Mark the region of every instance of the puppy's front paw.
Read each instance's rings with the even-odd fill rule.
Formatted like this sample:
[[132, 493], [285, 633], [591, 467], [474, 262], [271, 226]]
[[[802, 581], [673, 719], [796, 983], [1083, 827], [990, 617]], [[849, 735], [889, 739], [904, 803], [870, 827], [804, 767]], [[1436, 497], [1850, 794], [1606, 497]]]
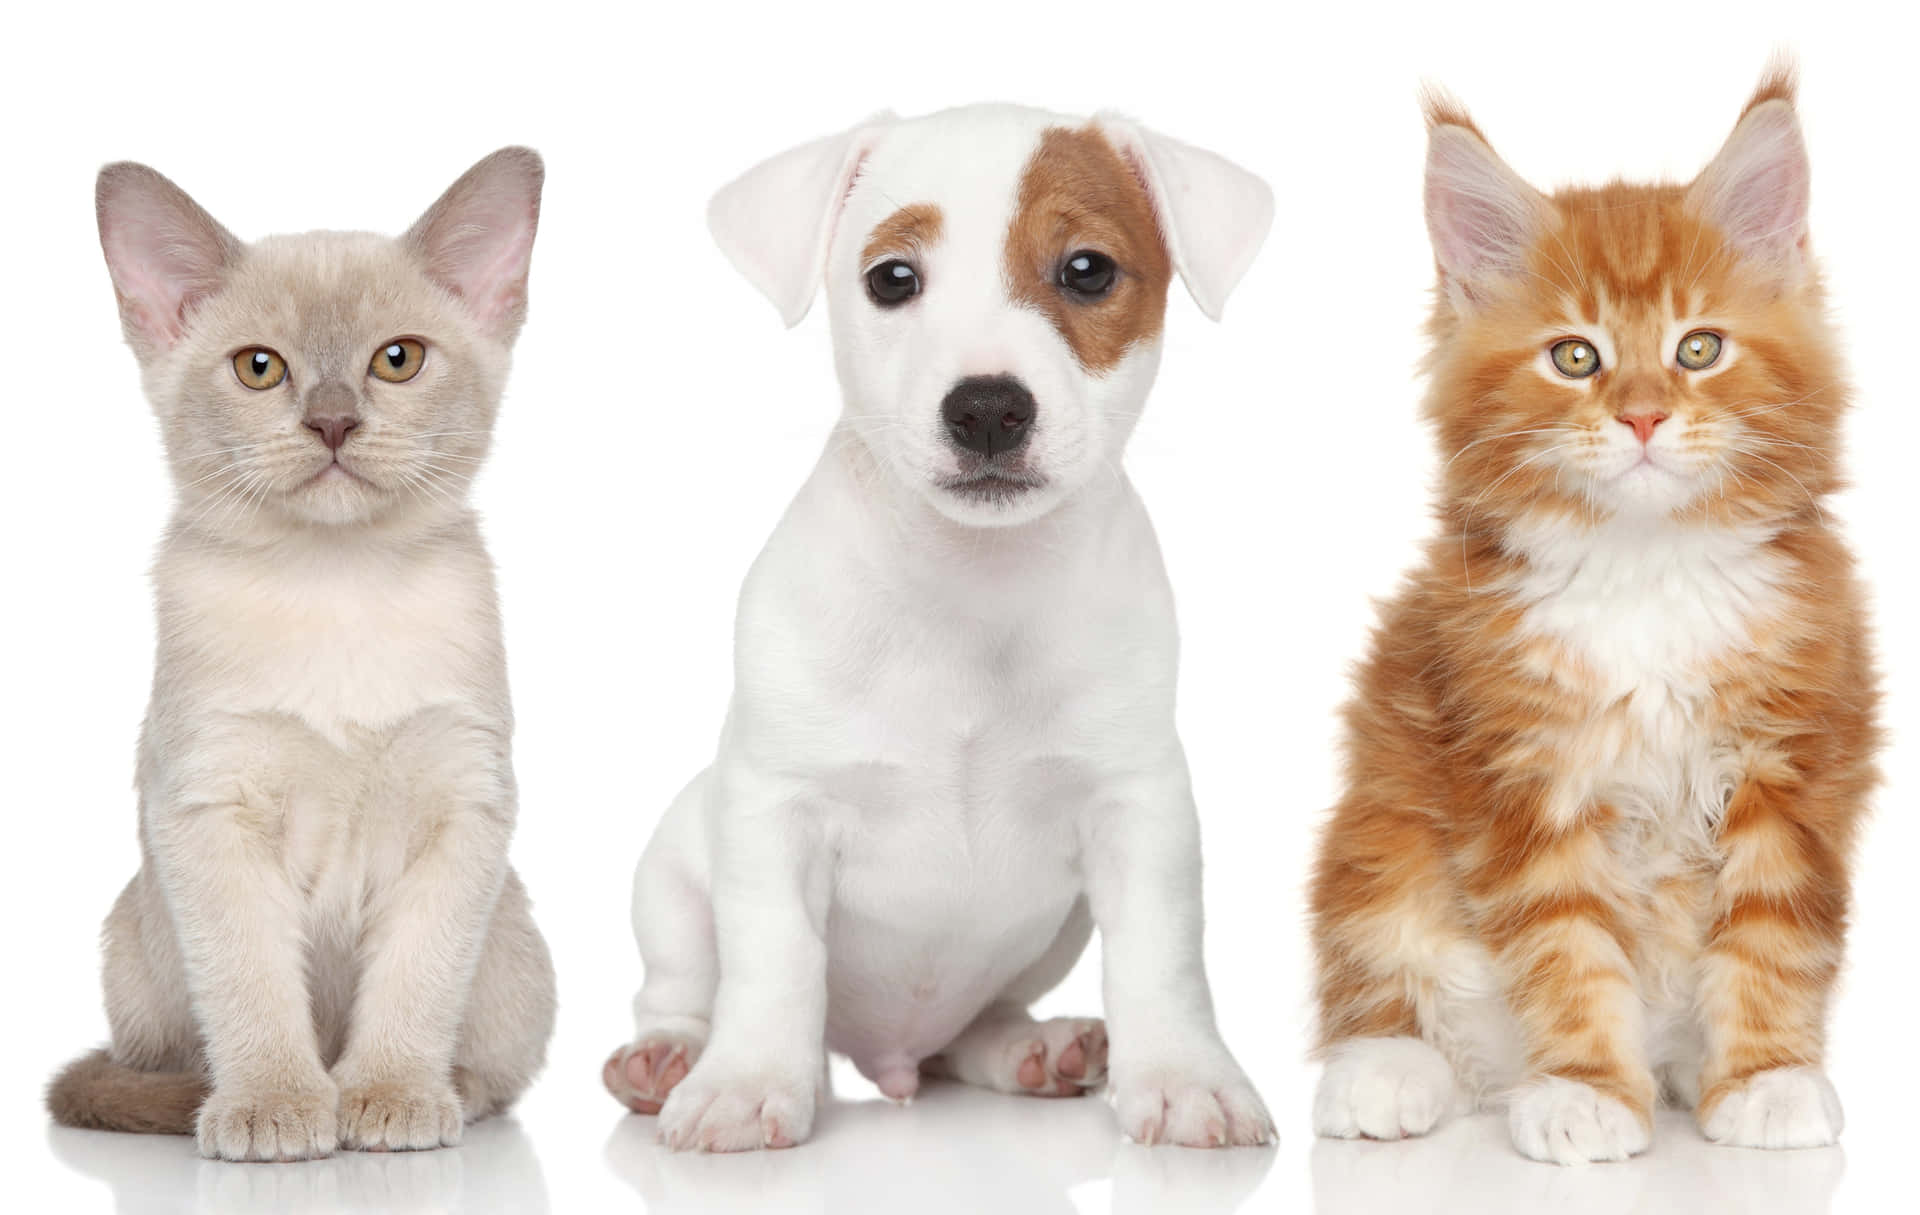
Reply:
[[1756, 1073], [1700, 1111], [1700, 1127], [1707, 1138], [1722, 1145], [1772, 1149], [1791, 1149], [1827, 1146], [1836, 1142], [1845, 1122], [1836, 1089], [1822, 1072], [1811, 1067], [1784, 1067]]
[[1416, 1037], [1376, 1037], [1352, 1039], [1339, 1044], [1329, 1053], [1315, 1098], [1313, 1120], [1315, 1133], [1323, 1137], [1391, 1140], [1426, 1134], [1448, 1113], [1455, 1099], [1453, 1068], [1437, 1049]]
[[816, 1058], [801, 1067], [737, 1064], [707, 1055], [670, 1093], [659, 1111], [659, 1140], [672, 1149], [723, 1152], [792, 1147], [810, 1136], [815, 1111], [820, 1063]]
[[654, 1031], [617, 1049], [603, 1065], [602, 1082], [612, 1096], [634, 1112], [645, 1115], [658, 1114], [667, 1098], [700, 1057], [703, 1041], [690, 1035]]
[[1537, 1161], [1570, 1165], [1599, 1161], [1623, 1161], [1646, 1150], [1650, 1142], [1650, 1121], [1626, 1104], [1581, 1082], [1546, 1075], [1528, 1083], [1510, 1097], [1509, 1123], [1512, 1142], [1523, 1155]]
[[1144, 1145], [1169, 1144], [1193, 1147], [1256, 1146], [1274, 1143], [1278, 1135], [1261, 1099], [1231, 1059], [1223, 1057], [1202, 1064], [1114, 1065], [1109, 1084], [1109, 1095], [1124, 1133], [1133, 1141]]
[[343, 1086], [339, 1107], [340, 1142], [345, 1149], [372, 1151], [422, 1150], [459, 1144], [464, 1122], [459, 1098], [450, 1083], [375, 1082]]
[[329, 1082], [284, 1087], [226, 1086], [214, 1089], [197, 1113], [196, 1138], [202, 1156], [231, 1161], [299, 1161], [330, 1156], [337, 1147], [336, 1093]]

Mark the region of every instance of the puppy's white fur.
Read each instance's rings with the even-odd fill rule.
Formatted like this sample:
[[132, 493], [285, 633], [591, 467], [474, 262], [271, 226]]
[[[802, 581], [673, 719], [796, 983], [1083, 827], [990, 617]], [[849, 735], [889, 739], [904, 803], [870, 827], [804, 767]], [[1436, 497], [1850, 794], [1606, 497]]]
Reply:
[[[664, 1095], [660, 1134], [673, 1146], [722, 1150], [790, 1145], [810, 1133], [828, 1047], [845, 1053], [890, 1096], [910, 1097], [926, 1062], [968, 1081], [1019, 1092], [1018, 1065], [1092, 1043], [1087, 1024], [1038, 1026], [1024, 1009], [1067, 974], [1097, 925], [1103, 935], [1110, 1095], [1131, 1138], [1198, 1145], [1268, 1142], [1272, 1122], [1217, 1033], [1202, 962], [1199, 831], [1173, 715], [1177, 644], [1172, 603], [1152, 528], [1118, 461], [1159, 363], [1159, 339], [1140, 341], [1102, 375], [1088, 372], [1044, 315], [1012, 302], [1003, 254], [1024, 168], [1046, 130], [1087, 122], [1014, 107], [975, 107], [904, 122], [883, 118], [768, 161], [717, 195], [710, 216], [719, 244], [793, 323], [824, 279], [846, 407], [826, 450], [749, 574], [739, 603], [734, 696], [715, 760], [670, 807], [638, 867], [632, 911], [646, 970], [635, 1041], [608, 1062], [609, 1087], [643, 1111]], [[1205, 309], [1216, 314], [1264, 237], [1272, 207], [1264, 184], [1224, 161], [1113, 118], [1095, 122], [1148, 186], [1173, 263]], [[986, 502], [945, 489], [957, 460], [940, 426], [940, 401], [960, 378], [1015, 375], [1038, 401], [1025, 464], [1045, 485]], [[918, 259], [926, 289], [910, 308], [880, 309], [866, 295], [861, 257], [867, 233], [901, 206], [937, 205], [941, 235]], [[678, 1086], [634, 1084], [627, 1072], [699, 1055]], [[1077, 1091], [1099, 1080], [1091, 1067], [1048, 1074], [1055, 1091]]]

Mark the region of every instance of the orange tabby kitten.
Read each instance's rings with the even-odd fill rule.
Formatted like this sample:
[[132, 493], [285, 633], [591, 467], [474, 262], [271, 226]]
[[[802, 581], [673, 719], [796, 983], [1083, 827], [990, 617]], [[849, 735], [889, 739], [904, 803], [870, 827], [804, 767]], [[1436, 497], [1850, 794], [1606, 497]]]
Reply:
[[1444, 99], [1430, 102], [1426, 206], [1439, 272], [1427, 408], [1444, 452], [1438, 539], [1383, 618], [1348, 711], [1347, 791], [1324, 836], [1312, 893], [1324, 1072], [1314, 1111], [1319, 1134], [1392, 1138], [1427, 1132], [1450, 1110], [1502, 1103], [1518, 1150], [1541, 1161], [1618, 1160], [1646, 1149], [1657, 1098], [1691, 1107], [1709, 1139], [1751, 1147], [1796, 1147], [1834, 1142], [1842, 1112], [1821, 1066], [1826, 1007], [1843, 949], [1850, 851], [1874, 773], [1876, 684], [1852, 561], [1820, 505], [1841, 482], [1834, 449], [1847, 394], [1807, 240], [1808, 169], [1786, 68], [1763, 82], [1718, 156], [1692, 183], [1535, 191], [1498, 158], [1467, 116]]

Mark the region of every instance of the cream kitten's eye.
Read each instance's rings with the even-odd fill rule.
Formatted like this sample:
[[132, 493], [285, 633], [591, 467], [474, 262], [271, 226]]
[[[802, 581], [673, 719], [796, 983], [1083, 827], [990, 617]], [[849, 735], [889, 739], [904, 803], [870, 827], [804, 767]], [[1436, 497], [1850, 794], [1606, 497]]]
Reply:
[[1581, 339], [1567, 339], [1557, 343], [1550, 349], [1550, 357], [1557, 371], [1564, 376], [1575, 379], [1585, 378], [1595, 373], [1600, 367], [1598, 352], [1589, 343]]
[[1681, 367], [1690, 370], [1700, 370], [1711, 366], [1716, 362], [1722, 350], [1723, 342], [1720, 336], [1709, 331], [1702, 330], [1690, 333], [1681, 340], [1676, 352], [1676, 358]]
[[414, 339], [396, 339], [380, 349], [370, 363], [370, 373], [383, 380], [394, 383], [406, 382], [417, 375], [424, 361], [425, 351], [424, 344]]
[[286, 378], [286, 366], [282, 358], [274, 351], [258, 346], [237, 352], [232, 359], [232, 364], [241, 383], [252, 390], [265, 390], [278, 386]]

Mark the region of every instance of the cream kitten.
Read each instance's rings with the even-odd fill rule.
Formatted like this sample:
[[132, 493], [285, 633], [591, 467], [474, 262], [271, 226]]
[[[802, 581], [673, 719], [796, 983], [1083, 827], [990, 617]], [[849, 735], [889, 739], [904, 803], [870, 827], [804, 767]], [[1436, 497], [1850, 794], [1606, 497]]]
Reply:
[[136, 770], [143, 863], [104, 924], [104, 985], [112, 1045], [69, 1066], [48, 1092], [54, 1118], [71, 1126], [196, 1134], [204, 1155], [233, 1160], [303, 1160], [344, 1148], [428, 1148], [458, 1142], [463, 1123], [504, 1109], [541, 1068], [555, 1010], [551, 962], [505, 854], [517, 810], [509, 747], [512, 723], [493, 575], [466, 492], [485, 454], [523, 307], [543, 173], [538, 156], [508, 148], [476, 164], [402, 238], [328, 231], [241, 244], [168, 180], [140, 164], [109, 165], [97, 182], [101, 242], [177, 485], [177, 503], [156, 563], [157, 667]]

